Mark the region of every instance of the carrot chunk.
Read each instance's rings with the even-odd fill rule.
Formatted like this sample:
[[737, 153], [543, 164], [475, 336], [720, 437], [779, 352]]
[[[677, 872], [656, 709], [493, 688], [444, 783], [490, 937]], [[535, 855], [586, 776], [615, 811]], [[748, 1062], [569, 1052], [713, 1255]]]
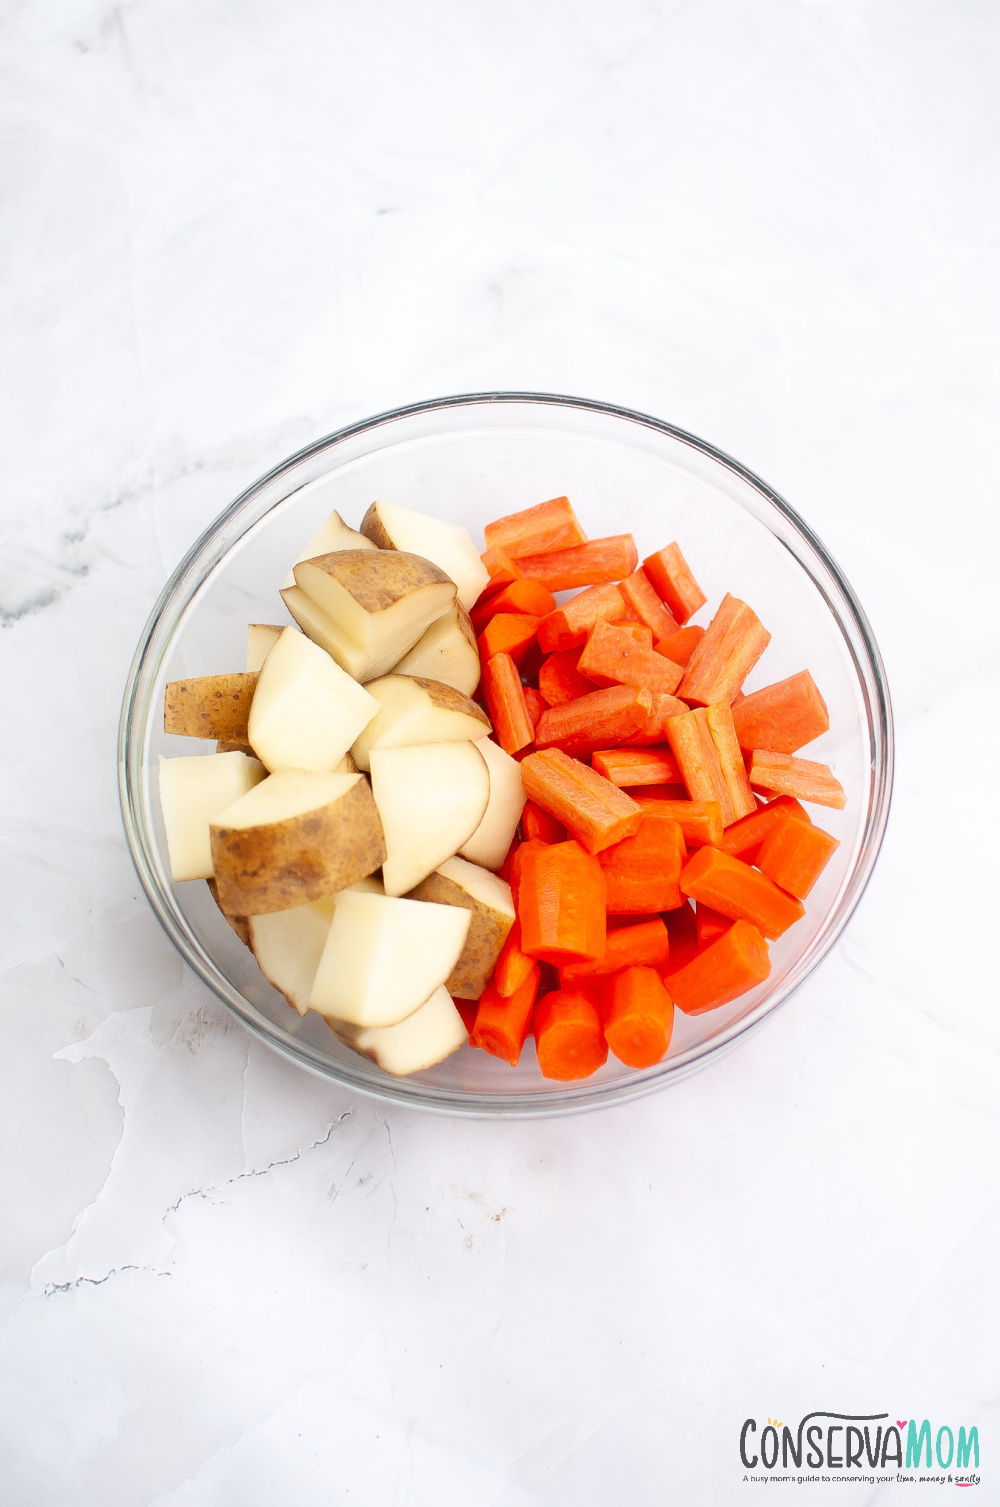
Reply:
[[714, 801], [720, 805], [724, 827], [735, 820], [735, 811], [727, 782], [724, 777], [719, 754], [703, 707], [666, 720], [666, 737], [675, 756], [690, 798], [696, 801]]
[[538, 642], [545, 652], [561, 651], [583, 645], [588, 634], [597, 621], [618, 621], [625, 617], [626, 605], [618, 585], [604, 584], [587, 589], [548, 613], [538, 627]]
[[538, 973], [538, 966], [533, 959], [523, 952], [521, 945], [520, 922], [516, 920], [505, 941], [496, 963], [492, 982], [498, 994], [506, 998], [515, 993], [533, 972]]
[[531, 745], [535, 736], [535, 729], [526, 704], [524, 692], [516, 665], [510, 655], [498, 653], [487, 660], [482, 669], [482, 685], [497, 740], [506, 753], [513, 755]]
[[718, 756], [721, 775], [728, 792], [732, 814], [730, 821], [738, 820], [756, 810], [756, 801], [750, 786], [742, 753], [737, 739], [732, 712], [727, 702], [711, 703], [705, 710], [705, 717]]
[[517, 580], [508, 585], [475, 606], [471, 614], [472, 626], [477, 635], [481, 634], [491, 619], [499, 613], [516, 613], [533, 615], [540, 619], [554, 610], [555, 600], [551, 593], [537, 581]]
[[698, 801], [654, 796], [653, 787], [648, 790], [637, 789], [634, 797], [643, 808], [647, 800], [655, 799], [662, 814], [676, 821], [681, 829], [686, 845], [702, 845], [717, 846], [724, 832], [720, 805], [715, 801]]
[[655, 646], [657, 650], [679, 666], [686, 667], [695, 649], [706, 631], [702, 627], [693, 625], [681, 628], [668, 637], [658, 641]]
[[801, 902], [787, 894], [768, 878], [740, 860], [712, 847], [702, 847], [686, 864], [680, 876], [680, 888], [683, 893], [731, 918], [749, 921], [766, 937], [776, 939], [805, 913]]
[[534, 852], [541, 850], [546, 846], [536, 839], [520, 842], [512, 859], [508, 881], [510, 885], [515, 912], [518, 912], [520, 883], [525, 864]]
[[521, 579], [521, 573], [515, 562], [501, 549], [494, 547], [486, 550], [481, 557], [483, 564], [490, 574], [490, 580], [480, 597], [480, 602], [510, 584]]
[[497, 873], [498, 877], [509, 883], [511, 871], [515, 853], [521, 844], [519, 837], [515, 834], [505, 857]]
[[589, 1076], [606, 1062], [608, 1053], [597, 1005], [581, 987], [570, 990], [559, 990], [548, 994], [538, 1001], [534, 1014], [534, 1029], [539, 1067], [543, 1076], [562, 1081], [569, 1081]]
[[478, 640], [480, 659], [484, 663], [497, 654], [508, 654], [517, 666], [522, 663], [535, 642], [535, 635], [539, 618], [534, 615], [519, 613], [499, 613], [489, 620]]
[[606, 946], [605, 882], [600, 863], [575, 840], [553, 845], [527, 844], [519, 851], [525, 855], [521, 871], [517, 906], [521, 927], [521, 949], [529, 956], [560, 965], [576, 960], [602, 957]]
[[667, 739], [666, 726], [668, 718], [684, 714], [689, 710], [686, 703], [671, 695], [653, 693], [651, 710], [643, 726], [627, 738], [622, 740], [620, 746], [631, 747], [642, 747], [663, 744]]
[[749, 752], [759, 748], [791, 755], [829, 729], [829, 718], [826, 705], [810, 673], [807, 669], [784, 680], [751, 693], [742, 700], [734, 711], [735, 727], [740, 746]]
[[[461, 1017], [466, 1030], [470, 1037], [473, 1030], [478, 1002], [474, 1000], [461, 1000], [453, 997], [453, 1002]], [[474, 1045], [470, 1039], [470, 1045]]]
[[564, 825], [532, 801], [528, 801], [522, 810], [521, 827], [525, 840], [533, 839], [550, 844], [567, 841], [568, 834]]
[[771, 636], [747, 604], [727, 593], [688, 663], [677, 692], [683, 699], [703, 705], [723, 701], [729, 702], [740, 689], [746, 677], [766, 648]]
[[579, 671], [600, 686], [627, 684], [641, 686], [659, 694], [673, 695], [684, 671], [650, 647], [636, 642], [625, 628], [599, 621], [591, 631], [578, 663]]
[[531, 1026], [540, 973], [538, 966], [533, 963], [532, 970], [516, 990], [508, 996], [502, 996], [492, 984], [487, 986], [479, 1001], [473, 1029], [470, 1034], [470, 1044], [481, 1048], [512, 1066], [516, 1066]]
[[653, 587], [679, 624], [683, 624], [704, 604], [707, 599], [692, 574], [676, 541], [644, 560], [643, 567]]
[[518, 558], [519, 567], [525, 576], [540, 581], [553, 592], [585, 586], [619, 581], [633, 571], [637, 563], [637, 551], [631, 533], [596, 540], [552, 553], [541, 553]]
[[590, 853], [596, 853], [634, 834], [640, 826], [641, 809], [637, 803], [593, 770], [556, 748], [530, 753], [521, 763], [522, 780], [529, 799], [560, 821]]
[[678, 623], [655, 591], [644, 569], [640, 567], [620, 582], [618, 588], [626, 603], [639, 622], [649, 627], [655, 640], [663, 640], [678, 631]]
[[567, 497], [558, 497], [516, 513], [505, 516], [486, 525], [484, 531], [487, 547], [501, 549], [514, 559], [558, 551], [585, 544], [586, 538]]
[[646, 914], [678, 908], [685, 901], [678, 883], [686, 860], [686, 847], [680, 826], [674, 819], [663, 813], [658, 802], [646, 801], [640, 804], [641, 818], [637, 833], [601, 851], [599, 858], [607, 882], [607, 909], [610, 914]]
[[683, 905], [667, 912], [663, 919], [667, 927], [670, 941], [670, 953], [667, 965], [663, 972], [664, 979], [669, 988], [672, 975], [693, 960], [698, 951], [696, 923], [696, 914], [692, 905], [686, 899]]
[[666, 1053], [672, 1033], [674, 1011], [673, 1002], [654, 967], [631, 966], [612, 976], [602, 993], [601, 1010], [605, 1039], [612, 1053], [625, 1065], [636, 1068], [649, 1067], [660, 1061]]
[[835, 850], [840, 845], [837, 840], [817, 826], [799, 821], [789, 814], [783, 822], [774, 828], [760, 848], [757, 864], [761, 871], [783, 889], [802, 900], [806, 898]]
[[725, 932], [683, 967], [669, 975], [668, 984], [675, 1005], [686, 1014], [699, 1014], [727, 1003], [764, 981], [769, 975], [771, 966], [767, 946], [761, 933], [755, 926], [744, 920], [736, 920]]
[[743, 818], [726, 829], [721, 841], [711, 845], [749, 864], [756, 864], [758, 855], [763, 843], [773, 830], [789, 819], [797, 819], [811, 825], [810, 820], [802, 807], [795, 802], [798, 812], [791, 810], [775, 801]]
[[653, 638], [652, 631], [644, 624], [629, 620], [625, 620], [614, 625], [617, 630], [626, 634], [636, 642], [652, 650], [653, 646]]
[[528, 714], [533, 727], [536, 728], [542, 712], [546, 710], [548, 704], [540, 691], [530, 687], [524, 687], [523, 692]]
[[753, 787], [842, 810], [846, 803], [846, 796], [842, 786], [827, 765], [794, 757], [783, 753], [757, 749], [753, 751], [749, 779]]
[[548, 706], [557, 706], [579, 698], [597, 689], [596, 685], [580, 673], [577, 668], [580, 653], [579, 649], [572, 648], [550, 654], [543, 662], [539, 670], [539, 692]]
[[651, 746], [643, 749], [618, 749], [595, 751], [591, 758], [592, 767], [618, 787], [629, 787], [660, 784], [680, 784], [681, 776], [675, 759], [669, 748]]
[[670, 943], [666, 923], [658, 916], [654, 919], [644, 918], [638, 923], [608, 931], [605, 953], [601, 959], [568, 964], [559, 971], [562, 985], [582, 978], [608, 976], [625, 967], [642, 965], [665, 967], [669, 957]]
[[596, 751], [617, 745], [641, 728], [646, 722], [652, 707], [651, 693], [643, 687], [618, 685], [605, 689], [597, 689], [570, 702], [550, 707], [541, 717], [535, 735], [536, 747], [541, 748], [558, 747], [571, 754], [589, 755]]
[[697, 942], [699, 950], [703, 950], [734, 923], [731, 919], [699, 901], [696, 907]]

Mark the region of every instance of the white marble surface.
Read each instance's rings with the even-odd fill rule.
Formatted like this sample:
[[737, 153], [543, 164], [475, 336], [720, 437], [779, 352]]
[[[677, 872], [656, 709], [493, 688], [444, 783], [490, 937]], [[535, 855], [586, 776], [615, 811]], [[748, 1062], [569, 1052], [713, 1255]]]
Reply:
[[[979, 1425], [983, 1500], [1000, 1503], [997, 1340], [999, 1031], [995, 964], [996, 569], [1000, 11], [985, 0], [421, 1], [130, 0], [11, 0], [0, 21], [4, 140], [2, 520], [3, 832], [1, 1500], [5, 1507], [327, 1507], [591, 1507], [744, 1502], [737, 1436], [745, 1416], [795, 1418], [816, 1407]], [[487, 386], [563, 391], [619, 401], [680, 423], [744, 460], [797, 506], [844, 565], [880, 637], [895, 699], [900, 756], [893, 819], [874, 881], [838, 949], [768, 1026], [710, 1070], [637, 1105], [563, 1122], [459, 1124], [348, 1096], [281, 1061], [250, 1038], [180, 964], [141, 896], [119, 830], [114, 755], [119, 699], [136, 638], [168, 572], [197, 533], [246, 482], [310, 438], [397, 402]], [[812, 1485], [811, 1500], [883, 1501], [907, 1488]]]

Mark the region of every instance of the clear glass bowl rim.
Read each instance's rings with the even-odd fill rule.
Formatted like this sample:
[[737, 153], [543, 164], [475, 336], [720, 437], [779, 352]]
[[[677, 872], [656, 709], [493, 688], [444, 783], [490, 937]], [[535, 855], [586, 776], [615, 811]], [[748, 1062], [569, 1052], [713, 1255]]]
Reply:
[[[869, 881], [884, 836], [891, 799], [894, 753], [894, 734], [890, 695], [882, 659], [867, 617], [841, 569], [812, 530], [780, 495], [742, 464], [704, 440], [670, 423], [619, 405], [567, 395], [516, 391], [493, 391], [448, 396], [401, 406], [343, 427], [295, 452], [248, 487], [208, 526], [183, 557], [160, 594], [140, 638], [127, 679], [119, 729], [118, 752], [119, 793], [126, 840], [136, 871], [158, 920], [189, 966], [252, 1032], [291, 1060], [352, 1090], [415, 1107], [463, 1116], [537, 1118], [608, 1106], [647, 1095], [708, 1064], [760, 1026], [813, 972], [844, 930]], [[872, 798], [858, 857], [839, 904], [816, 939], [807, 970], [766, 997], [755, 1010], [712, 1039], [653, 1069], [616, 1082], [561, 1085], [546, 1093], [490, 1094], [373, 1074], [365, 1058], [357, 1066], [328, 1062], [307, 1043], [279, 1035], [266, 1017], [258, 1016], [197, 943], [169, 890], [164, 889], [152, 858], [153, 844], [140, 797], [145, 761], [145, 726], [138, 713], [191, 602], [244, 529], [238, 526], [252, 510], [261, 492], [301, 463], [358, 435], [413, 416], [476, 405], [543, 405], [622, 419], [680, 441], [734, 473], [783, 516], [807, 549], [792, 551], [840, 625], [845, 614], [855, 630], [860, 647], [847, 639], [867, 704], [872, 762]], [[841, 599], [836, 611], [825, 585], [811, 567], [810, 550], [830, 574]]]

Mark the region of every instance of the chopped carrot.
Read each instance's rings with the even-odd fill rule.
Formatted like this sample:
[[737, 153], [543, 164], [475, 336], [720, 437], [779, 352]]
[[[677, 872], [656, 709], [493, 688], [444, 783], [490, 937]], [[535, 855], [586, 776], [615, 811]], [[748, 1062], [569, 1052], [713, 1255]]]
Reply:
[[672, 1033], [674, 1009], [673, 1002], [656, 970], [646, 966], [629, 966], [613, 976], [603, 990], [601, 1010], [605, 1039], [610, 1050], [625, 1065], [636, 1068], [649, 1067], [660, 1061], [666, 1053]]
[[548, 994], [538, 1001], [534, 1014], [534, 1029], [539, 1067], [543, 1076], [562, 1081], [569, 1081], [589, 1076], [606, 1062], [608, 1053], [598, 1007], [583, 988], [576, 986], [570, 990], [560, 990]]
[[642, 748], [632, 748], [594, 751], [591, 761], [592, 767], [618, 787], [631, 787], [664, 783], [675, 784], [680, 782], [681, 776], [674, 756], [667, 746]]
[[453, 1002], [461, 1017], [466, 1030], [470, 1037], [470, 1045], [476, 1045], [471, 1040], [471, 1036], [474, 1026], [478, 1002], [474, 1000], [463, 1000], [453, 998]]
[[521, 950], [521, 940], [520, 923], [516, 919], [504, 943], [496, 963], [492, 982], [498, 993], [503, 997], [508, 997], [516, 992], [533, 971], [537, 971], [538, 965]]
[[846, 796], [842, 786], [827, 765], [794, 757], [787, 754], [757, 749], [753, 751], [749, 776], [750, 782], [753, 787], [842, 810], [846, 803]]
[[579, 671], [600, 686], [623, 684], [642, 686], [651, 692], [672, 695], [681, 680], [683, 670], [651, 648], [634, 641], [626, 628], [599, 621], [591, 631], [578, 663]]
[[537, 625], [540, 620], [536, 615], [520, 613], [499, 613], [489, 620], [478, 640], [480, 660], [484, 663], [499, 653], [508, 654], [517, 666], [521, 664], [534, 644]]
[[639, 828], [641, 812], [638, 804], [593, 770], [556, 748], [530, 753], [521, 763], [522, 780], [529, 799], [563, 823], [590, 853], [595, 853], [634, 834]]
[[480, 597], [480, 601], [510, 584], [523, 578], [519, 568], [504, 550], [494, 547], [486, 550], [480, 559], [490, 575], [490, 580]]
[[706, 631], [702, 627], [693, 625], [681, 628], [668, 637], [658, 641], [655, 646], [657, 650], [678, 665], [686, 667], [695, 649]]
[[691, 656], [677, 691], [682, 699], [702, 705], [723, 701], [729, 702], [741, 688], [744, 680], [766, 648], [771, 636], [748, 605], [727, 593], [705, 633]]
[[696, 801], [716, 801], [720, 807], [724, 826], [728, 826], [736, 817], [727, 782], [724, 777], [718, 751], [709, 726], [705, 709], [699, 708], [668, 719], [666, 723], [666, 737], [674, 753], [690, 798]]
[[676, 541], [644, 560], [643, 567], [653, 587], [679, 624], [684, 624], [707, 600], [694, 578]]
[[619, 744], [644, 725], [652, 707], [651, 693], [643, 687], [618, 685], [605, 689], [597, 689], [570, 702], [550, 707], [541, 717], [534, 737], [538, 748], [560, 747], [567, 753], [589, 755], [593, 752]]
[[560, 965], [576, 960], [603, 956], [606, 944], [605, 879], [600, 863], [575, 840], [558, 844], [525, 844], [518, 854], [525, 854], [521, 870], [517, 907], [521, 928], [521, 949], [527, 955]]
[[497, 740], [506, 753], [513, 755], [531, 745], [535, 736], [535, 729], [529, 714], [519, 673], [513, 660], [508, 654], [498, 653], [487, 660], [482, 669], [482, 685]]
[[588, 694], [598, 688], [577, 670], [580, 649], [572, 648], [550, 654], [543, 662], [539, 670], [539, 692], [549, 706], [560, 705]]
[[519, 910], [519, 896], [520, 886], [524, 865], [534, 852], [543, 850], [546, 846], [536, 839], [520, 842], [512, 860], [509, 881], [515, 912]]
[[726, 702], [711, 703], [705, 710], [706, 723], [717, 751], [721, 775], [728, 792], [732, 814], [730, 821], [738, 820], [756, 810], [756, 801], [750, 786], [742, 753], [736, 735], [731, 709]]
[[663, 919], [667, 927], [670, 941], [670, 953], [667, 966], [663, 971], [665, 981], [669, 987], [672, 974], [684, 967], [697, 955], [698, 950], [695, 909], [686, 899], [683, 905], [667, 912]]
[[518, 580], [505, 587], [474, 607], [471, 614], [473, 628], [477, 635], [482, 633], [490, 620], [499, 613], [516, 613], [534, 615], [540, 619], [554, 610], [555, 600], [551, 593], [536, 581]]
[[686, 847], [680, 826], [673, 818], [665, 815], [656, 801], [646, 801], [640, 804], [641, 821], [635, 834], [603, 850], [599, 856], [607, 884], [607, 909], [609, 913], [646, 914], [674, 909], [684, 904], [684, 896], [679, 887], [679, 879], [685, 865]]
[[537, 965], [532, 964], [532, 970], [516, 990], [508, 996], [501, 996], [493, 985], [488, 985], [480, 998], [470, 1039], [470, 1044], [481, 1048], [513, 1066], [517, 1065], [524, 1043], [531, 1029], [535, 1000], [539, 984], [540, 973]]
[[811, 820], [799, 802], [780, 798], [750, 814], [726, 829], [720, 842], [710, 844], [749, 864], [755, 864], [760, 849], [764, 841], [774, 828], [791, 816], [811, 825]]
[[584, 978], [608, 976], [625, 967], [645, 965], [664, 967], [668, 961], [670, 946], [669, 935], [664, 921], [658, 916], [654, 919], [643, 918], [637, 923], [608, 931], [605, 953], [601, 959], [568, 964], [559, 971], [562, 985]]
[[549, 844], [566, 841], [568, 834], [564, 825], [532, 801], [528, 801], [522, 810], [521, 827], [525, 840], [535, 839]]
[[718, 849], [703, 846], [686, 864], [680, 876], [680, 889], [685, 894], [736, 920], [741, 919], [751, 922], [768, 938], [776, 939], [804, 914], [804, 907], [765, 876], [745, 863]]
[[751, 693], [742, 700], [734, 714], [736, 733], [741, 747], [749, 752], [760, 748], [791, 755], [829, 729], [829, 719], [826, 705], [809, 671], [805, 670], [784, 680]]
[[817, 826], [799, 821], [789, 814], [785, 821], [775, 827], [762, 844], [758, 855], [757, 864], [761, 871], [783, 889], [802, 900], [807, 897], [826, 864], [839, 844], [837, 840]]
[[616, 621], [624, 618], [626, 609], [625, 601], [618, 586], [612, 583], [588, 588], [550, 612], [538, 626], [538, 641], [546, 652], [561, 651], [583, 645], [588, 634], [598, 620]]
[[685, 785], [676, 783], [664, 784], [659, 783], [646, 786], [642, 785], [633, 788], [626, 786], [622, 788], [635, 799], [647, 798], [678, 803], [688, 806], [694, 804], [689, 801]]
[[665, 639], [677, 631], [679, 626], [654, 589], [644, 569], [640, 567], [619, 583], [619, 590], [638, 621], [650, 628], [655, 641]]
[[723, 837], [723, 829], [721, 809], [717, 801], [696, 801], [681, 799], [654, 797], [651, 791], [638, 789], [634, 797], [643, 808], [648, 800], [655, 799], [661, 814], [675, 820], [681, 828], [686, 845], [717, 845], [717, 840]]
[[686, 1014], [699, 1014], [728, 1003], [769, 977], [771, 965], [767, 946], [760, 931], [747, 921], [738, 919], [711, 944], [683, 967], [669, 974], [667, 982], [675, 1005]]
[[630, 636], [635, 642], [653, 650], [653, 637], [652, 632], [644, 623], [624, 620], [614, 625], [615, 629]]
[[653, 692], [653, 704], [645, 723], [637, 732], [622, 740], [620, 746], [629, 747], [642, 747], [663, 744], [667, 739], [666, 726], [668, 718], [686, 713], [689, 709], [685, 703], [674, 696]]
[[731, 919], [701, 902], [698, 902], [696, 908], [697, 941], [699, 950], [703, 950], [734, 923]]
[[559, 497], [499, 519], [486, 525], [484, 531], [487, 546], [502, 549], [512, 558], [519, 561], [521, 557], [553, 552], [584, 544], [586, 537], [567, 498]]
[[514, 855], [520, 845], [520, 838], [515, 834], [507, 853], [498, 871], [498, 877], [509, 883]]
[[536, 728], [543, 711], [547, 709], [548, 704], [539, 690], [529, 687], [524, 687], [523, 692], [528, 713], [532, 726]]
[[538, 554], [518, 558], [519, 567], [525, 576], [540, 581], [553, 592], [579, 587], [619, 581], [634, 570], [638, 557], [631, 533], [602, 539], [552, 553]]

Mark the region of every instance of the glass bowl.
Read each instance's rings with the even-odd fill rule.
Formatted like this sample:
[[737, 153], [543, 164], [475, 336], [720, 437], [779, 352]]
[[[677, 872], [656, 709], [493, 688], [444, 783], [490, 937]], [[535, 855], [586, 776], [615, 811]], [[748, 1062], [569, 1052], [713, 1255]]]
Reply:
[[[628, 1100], [674, 1082], [742, 1038], [790, 995], [819, 963], [845, 927], [875, 864], [888, 813], [892, 765], [892, 721], [884, 669], [866, 618], [843, 574], [805, 523], [763, 482], [710, 445], [666, 423], [613, 405], [554, 395], [502, 392], [456, 396], [412, 405], [351, 425], [291, 456], [236, 499], [197, 541], [173, 574], [150, 617], [131, 668], [123, 707], [119, 752], [120, 791], [127, 840], [141, 881], [164, 928], [190, 966], [250, 1030], [295, 1061], [354, 1090], [452, 1114], [529, 1116], [574, 1111]], [[627, 1069], [612, 1059], [592, 1078], [564, 1085], [540, 1077], [530, 1037], [516, 1070], [466, 1046], [435, 1068], [398, 1080], [344, 1046], [314, 1011], [301, 1019], [263, 977], [216, 907], [204, 882], [171, 882], [154, 772], [159, 754], [203, 753], [206, 743], [166, 736], [162, 729], [163, 692], [167, 680], [243, 669], [247, 622], [288, 621], [278, 590], [292, 558], [334, 507], [355, 527], [373, 500], [392, 502], [467, 526], [479, 543], [487, 520], [568, 493], [589, 537], [632, 531], [642, 557], [677, 538], [708, 598], [704, 622], [727, 590], [750, 603], [772, 634], [771, 644], [746, 683], [749, 690], [809, 667], [829, 705], [831, 730], [804, 753], [833, 766], [847, 793], [846, 810], [819, 815], [841, 844], [807, 901], [806, 916], [771, 948], [772, 974], [764, 984], [727, 1006], [690, 1018], [678, 1012], [667, 1058], [648, 1070]]]

